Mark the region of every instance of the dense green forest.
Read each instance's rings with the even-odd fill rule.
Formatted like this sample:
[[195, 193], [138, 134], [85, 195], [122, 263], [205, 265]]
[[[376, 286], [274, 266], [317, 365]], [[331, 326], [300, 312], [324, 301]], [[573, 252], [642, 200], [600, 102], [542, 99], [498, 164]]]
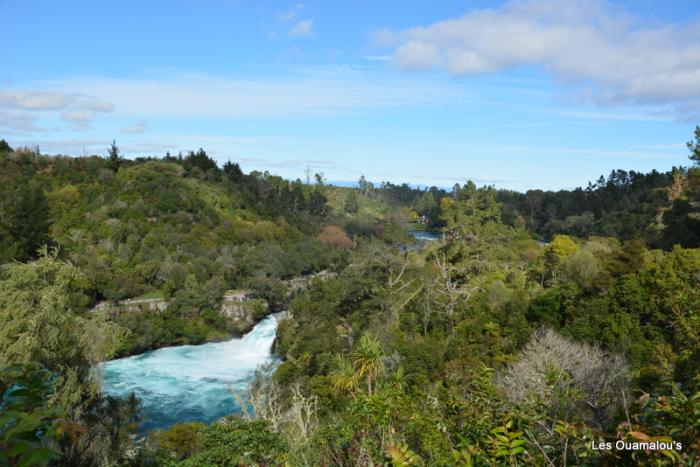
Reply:
[[[355, 188], [329, 187], [320, 173], [311, 184], [257, 172], [246, 174], [231, 161], [220, 168], [203, 150], [159, 159], [125, 159], [114, 143], [105, 157], [41, 156], [40, 151], [0, 144], [0, 362], [0, 463], [11, 465], [561, 465], [696, 465], [700, 458], [700, 134], [699, 127], [689, 145], [691, 167], [647, 174], [619, 171], [577, 190], [517, 193], [468, 183], [450, 190], [383, 183], [376, 186], [362, 177]], [[231, 335], [234, 331], [217, 306], [225, 289], [246, 288], [278, 310], [288, 307], [289, 315], [280, 323], [276, 348], [284, 362], [260, 369], [244, 398], [253, 410], [208, 425], [191, 421], [138, 437], [139, 400], [104, 397], [90, 371], [100, 360], [175, 343], [198, 343]], [[165, 297], [173, 303], [164, 314], [109, 318], [89, 311], [97, 302], [142, 297]], [[287, 300], [283, 280], [324, 270], [336, 273]], [[421, 224], [441, 231], [443, 239], [419, 246], [405, 229]], [[594, 449], [605, 442], [662, 443], [660, 449], [634, 450]]]

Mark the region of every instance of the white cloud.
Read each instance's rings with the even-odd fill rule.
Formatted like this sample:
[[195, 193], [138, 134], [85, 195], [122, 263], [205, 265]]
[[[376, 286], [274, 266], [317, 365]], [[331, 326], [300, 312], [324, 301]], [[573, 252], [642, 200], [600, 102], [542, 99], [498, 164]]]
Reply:
[[0, 109], [5, 108], [13, 110], [3, 113], [4, 116], [0, 125], [10, 128], [36, 132], [47, 130], [35, 124], [39, 118], [37, 112], [49, 112], [62, 111], [59, 118], [70, 123], [72, 128], [79, 131], [84, 131], [91, 128], [91, 123], [97, 112], [104, 113], [114, 111], [114, 106], [109, 102], [83, 93], [63, 92], [52, 90], [0, 90]]
[[79, 110], [87, 110], [99, 112], [111, 112], [115, 109], [112, 104], [106, 101], [88, 95], [77, 93], [67, 93], [52, 91], [37, 90], [19, 91], [6, 91], [0, 90], [0, 107], [19, 109], [31, 111], [49, 111], [62, 110], [68, 108]]
[[114, 109], [114, 105], [107, 101], [83, 95], [77, 95], [77, 96], [71, 107], [75, 109], [87, 110], [90, 111], [106, 113], [112, 112]]
[[71, 110], [62, 112], [60, 115], [61, 120], [71, 123], [72, 130], [80, 131], [86, 131], [91, 129], [91, 124], [96, 114], [90, 110]]
[[146, 130], [147, 126], [147, 122], [145, 119], [141, 119], [133, 124], [126, 127], [122, 129], [122, 132], [128, 134], [133, 134], [142, 133]]
[[74, 122], [90, 122], [95, 116], [94, 112], [87, 110], [75, 110], [71, 111], [66, 111], [61, 113], [61, 119], [65, 121]]
[[72, 102], [73, 98], [69, 95], [47, 91], [34, 91], [18, 92], [0, 91], [0, 107], [4, 107], [27, 110], [59, 110], [65, 108]]
[[366, 60], [371, 61], [377, 61], [381, 62], [383, 61], [387, 62], [392, 60], [392, 57], [388, 55], [370, 55], [362, 57]]
[[9, 110], [11, 111], [0, 111], [0, 128], [30, 132], [43, 132], [48, 130], [36, 124], [38, 117], [32, 113], [21, 111]]
[[397, 32], [383, 30], [375, 33], [375, 44], [392, 47], [394, 61], [399, 67], [408, 70], [442, 69], [453, 75], [489, 73], [520, 67], [537, 66], [547, 71], [559, 82], [573, 87], [573, 94], [578, 98], [606, 105], [621, 104], [670, 105], [680, 117], [696, 116], [700, 105], [700, 23], [686, 24], [644, 25], [627, 12], [600, 0], [573, 0], [565, 2], [558, 0], [513, 0], [496, 9], [475, 10], [458, 18]]
[[294, 24], [289, 33], [291, 37], [311, 36], [313, 33], [313, 19], [309, 19], [305, 20], [301, 20]]

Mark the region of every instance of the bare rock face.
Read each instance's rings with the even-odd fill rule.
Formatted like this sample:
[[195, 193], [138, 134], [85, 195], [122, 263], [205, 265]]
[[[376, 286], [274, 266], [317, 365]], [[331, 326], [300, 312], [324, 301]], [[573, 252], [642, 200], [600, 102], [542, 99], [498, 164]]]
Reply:
[[[257, 322], [269, 314], [270, 310], [268, 304], [265, 300], [253, 297], [248, 290], [227, 290], [222, 297], [219, 312], [230, 321], [235, 332], [242, 334], [249, 332]], [[136, 298], [113, 302], [107, 301], [99, 302], [90, 312], [105, 312], [111, 315], [127, 312], [137, 312], [146, 311], [156, 313], [164, 312], [171, 302], [163, 298]], [[282, 281], [287, 289], [287, 296], [288, 300], [298, 293], [306, 289], [314, 279], [324, 280], [335, 277], [335, 273], [326, 270], [313, 274]]]
[[167, 309], [169, 304], [167, 300], [160, 298], [150, 298], [146, 299], [129, 299], [116, 302], [103, 301], [98, 303], [91, 311], [92, 312], [106, 311], [107, 310], [118, 313], [123, 312], [149, 311], [156, 312], [161, 312]]
[[336, 277], [335, 273], [325, 270], [324, 270], [317, 273], [298, 277], [283, 281], [288, 290], [287, 294], [290, 297], [301, 291], [305, 290], [314, 279], [318, 279], [323, 280]]
[[246, 291], [227, 291], [224, 295], [220, 310], [221, 314], [227, 317], [232, 323], [235, 329], [240, 333], [245, 333], [251, 330], [258, 321], [268, 314], [268, 305], [266, 301], [262, 299], [255, 299], [250, 297]]

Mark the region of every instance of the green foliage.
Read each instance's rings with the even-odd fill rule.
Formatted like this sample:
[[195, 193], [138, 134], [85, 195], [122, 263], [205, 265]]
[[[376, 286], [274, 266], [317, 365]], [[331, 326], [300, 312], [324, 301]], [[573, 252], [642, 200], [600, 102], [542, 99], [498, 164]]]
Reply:
[[519, 465], [518, 459], [526, 453], [526, 441], [523, 437], [523, 433], [518, 431], [511, 431], [513, 425], [513, 421], [508, 421], [505, 425], [494, 428], [491, 432], [492, 436], [489, 441], [491, 451], [494, 458], [510, 465]]
[[87, 379], [91, 366], [115, 353], [124, 335], [123, 328], [88, 315], [82, 311], [88, 299], [83, 293], [88, 283], [87, 279], [75, 266], [57, 259], [55, 252], [49, 253], [45, 250], [37, 261], [28, 264], [16, 263], [6, 266], [0, 275], [0, 364], [38, 362], [56, 374], [55, 386], [58, 398], [67, 403], [77, 403], [82, 395], [81, 382]]
[[[47, 207], [47, 237], [29, 236], [61, 244], [63, 259], [45, 253], [32, 263], [7, 265], [0, 274], [0, 363], [39, 362], [51, 371], [43, 401], [1, 420], [7, 427], [25, 426], [0, 442], [16, 446], [20, 438], [55, 451], [57, 462], [69, 465], [142, 463], [148, 465], [472, 465], [696, 464], [698, 457], [698, 379], [700, 356], [700, 251], [697, 247], [698, 169], [677, 169], [666, 174], [616, 171], [583, 190], [516, 194], [468, 183], [448, 193], [435, 187], [425, 190], [385, 182], [377, 187], [362, 177], [358, 190], [328, 186], [320, 173], [314, 186], [255, 171], [246, 175], [235, 162], [219, 166], [202, 150], [160, 160], [119, 161], [118, 170], [103, 158], [48, 158], [20, 151], [0, 155], [0, 193], [40, 186]], [[200, 343], [236, 332], [218, 310], [223, 292], [230, 289], [246, 289], [257, 299], [245, 305], [253, 321], [271, 310], [284, 309], [289, 299], [284, 280], [326, 269], [338, 273], [296, 292], [279, 327], [276, 348], [285, 361], [250, 387], [254, 421], [228, 417], [210, 426], [189, 422], [152, 435], [135, 451], [130, 441], [138, 422], [138, 401], [100, 398], [88, 380], [90, 366], [115, 352], [125, 327], [131, 331], [120, 351], [130, 353], [175, 343]], [[115, 300], [136, 296], [163, 297], [171, 302], [166, 312], [126, 311], [109, 316], [121, 326], [84, 311], [98, 300]], [[590, 443], [614, 440], [670, 440], [683, 442], [683, 451], [617, 452], [593, 451]], [[443, 239], [417, 248], [401, 225], [418, 212], [443, 229]], [[9, 241], [1, 245], [4, 261], [17, 254]], [[1, 198], [0, 209], [5, 214], [18, 206]], [[73, 412], [68, 426], [55, 420]], [[62, 426], [54, 439], [50, 427]], [[38, 409], [40, 416], [21, 422]]]
[[350, 190], [347, 195], [343, 205], [345, 212], [353, 214], [358, 212], [359, 206], [357, 195], [355, 190]]
[[189, 457], [199, 452], [202, 448], [202, 432], [206, 430], [206, 425], [200, 422], [192, 422], [188, 423], [180, 423], [175, 425], [163, 433], [160, 439], [160, 446], [167, 451], [172, 456], [179, 460]]
[[28, 178], [23, 178], [15, 181], [16, 185], [13, 190], [1, 190], [0, 194], [6, 197], [4, 202], [0, 202], [0, 262], [11, 260], [23, 261], [31, 258], [35, 258], [39, 249], [43, 246], [51, 243], [50, 230], [51, 224], [49, 206], [43, 187], [36, 182]]
[[394, 467], [405, 467], [420, 466], [424, 465], [422, 458], [410, 449], [406, 444], [399, 444], [397, 445], [392, 445], [387, 448], [388, 453], [391, 458], [391, 462]]
[[550, 239], [556, 234], [566, 234], [583, 238], [593, 236], [613, 236], [622, 240], [643, 239], [646, 243], [661, 246], [659, 233], [673, 233], [670, 228], [658, 225], [658, 216], [668, 208], [672, 200], [668, 192], [673, 190], [676, 169], [663, 173], [654, 170], [646, 174], [633, 171], [616, 170], [583, 188], [556, 191], [529, 190], [525, 193], [499, 191], [497, 197], [503, 205], [512, 226], [518, 218], [541, 238]]
[[371, 395], [372, 391], [372, 381], [384, 370], [384, 365], [382, 351], [380, 342], [372, 335], [366, 333], [361, 336], [357, 345], [352, 354], [353, 363], [359, 376], [366, 378], [368, 391]]
[[690, 151], [689, 159], [694, 162], [695, 165], [700, 165], [700, 126], [696, 126], [694, 133], [694, 141], [687, 142], [687, 146]]
[[415, 201], [414, 208], [419, 215], [425, 216], [430, 220], [434, 222], [438, 219], [439, 215], [439, 207], [435, 198], [434, 194], [430, 191], [426, 191]]
[[9, 153], [13, 151], [13, 150], [9, 144], [4, 139], [0, 139], [0, 153]]
[[47, 465], [49, 461], [59, 458], [59, 453], [50, 447], [49, 442], [58, 439], [63, 429], [60, 418], [61, 414], [57, 409], [48, 407], [47, 401], [52, 393], [51, 373], [38, 364], [20, 365], [16, 364], [0, 368], [0, 450], [0, 463], [8, 465], [26, 466], [35, 465]]
[[248, 465], [253, 466], [267, 466], [284, 465], [288, 446], [279, 435], [271, 431], [269, 424], [262, 420], [249, 421], [230, 417], [221, 420], [209, 426], [199, 423], [185, 423], [176, 425], [150, 440], [156, 445], [149, 448], [155, 457], [152, 461], [159, 465], [165, 464], [170, 465], [195, 466], [207, 465], [228, 466]]
[[120, 155], [119, 149], [116, 144], [116, 140], [113, 140], [108, 150], [107, 161], [109, 168], [116, 172], [119, 168], [122, 162], [122, 158]]

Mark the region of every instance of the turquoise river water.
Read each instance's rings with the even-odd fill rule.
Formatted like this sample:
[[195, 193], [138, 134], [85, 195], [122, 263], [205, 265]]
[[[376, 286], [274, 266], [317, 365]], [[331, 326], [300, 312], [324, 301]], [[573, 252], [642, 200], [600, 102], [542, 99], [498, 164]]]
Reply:
[[259, 366], [280, 360], [270, 352], [276, 335], [277, 318], [272, 314], [258, 323], [252, 331], [241, 338], [234, 338], [226, 341], [193, 346], [189, 345], [163, 348], [138, 355], [106, 362], [97, 367], [104, 393], [115, 396], [127, 396], [133, 391], [142, 401], [142, 417], [141, 430], [145, 432], [154, 428], [165, 428], [179, 422], [198, 420], [209, 423], [223, 416], [240, 410], [228, 388], [243, 391]]

